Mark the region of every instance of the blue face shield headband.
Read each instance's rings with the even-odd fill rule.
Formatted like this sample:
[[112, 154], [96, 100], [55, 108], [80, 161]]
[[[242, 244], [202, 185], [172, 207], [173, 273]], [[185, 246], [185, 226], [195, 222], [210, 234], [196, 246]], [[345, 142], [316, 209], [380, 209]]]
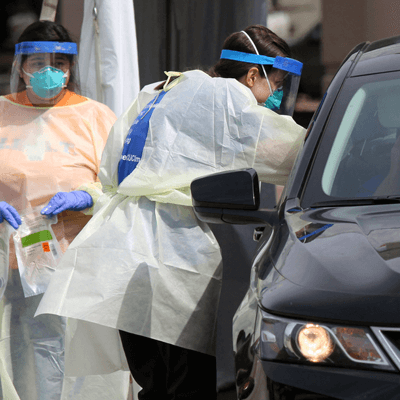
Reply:
[[256, 54], [239, 52], [237, 51], [223, 49], [221, 53], [221, 59], [226, 59], [243, 62], [254, 64], [267, 65], [271, 65], [275, 68], [300, 76], [302, 71], [303, 64], [300, 62], [294, 59], [277, 56], [276, 58]]
[[[221, 59], [225, 59], [242, 62], [261, 65], [267, 80], [271, 94], [265, 103], [265, 107], [277, 112], [281, 107], [284, 96], [284, 92], [282, 88], [280, 88], [272, 92], [271, 86], [267, 75], [264, 68], [264, 65], [271, 65], [272, 67], [286, 72], [288, 77], [295, 77], [299, 80], [302, 70], [303, 64], [296, 60], [278, 56], [274, 58], [262, 55], [250, 53], [246, 53], [224, 49], [221, 53]], [[298, 85], [295, 89], [296, 93], [289, 93], [287, 97], [289, 102], [291, 103], [289, 111], [287, 108], [284, 113], [291, 114], [294, 108], [294, 100], [297, 94]], [[257, 49], [249, 36], [244, 32], [249, 39], [258, 54]]]
[[64, 42], [42, 41], [37, 41], [35, 42], [23, 42], [15, 44], [15, 55], [25, 54], [26, 55], [38, 53], [59, 53], [66, 54], [77, 55], [77, 47], [76, 43], [70, 42]]

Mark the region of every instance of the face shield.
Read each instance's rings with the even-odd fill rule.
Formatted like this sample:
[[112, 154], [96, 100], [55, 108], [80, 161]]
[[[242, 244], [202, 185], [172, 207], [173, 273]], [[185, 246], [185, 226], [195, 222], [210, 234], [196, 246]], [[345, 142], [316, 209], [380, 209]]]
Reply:
[[26, 42], [18, 43], [16, 46], [10, 81], [11, 95], [16, 102], [23, 103], [27, 102], [39, 106], [51, 106], [56, 104], [64, 95], [67, 89], [76, 93], [79, 87], [78, 76], [77, 49], [77, 44], [70, 42], [55, 42], [37, 41], [35, 42]]
[[[278, 56], [274, 58], [257, 54], [247, 53], [223, 49], [221, 55], [220, 59], [225, 59], [261, 65], [267, 80], [271, 93], [265, 104], [266, 107], [271, 109], [279, 114], [292, 116], [293, 114], [298, 91], [302, 68], [303, 64], [296, 60]], [[264, 65], [271, 65], [272, 69], [268, 74], [265, 72]], [[274, 91], [271, 85], [271, 81], [275, 82], [277, 87]]]

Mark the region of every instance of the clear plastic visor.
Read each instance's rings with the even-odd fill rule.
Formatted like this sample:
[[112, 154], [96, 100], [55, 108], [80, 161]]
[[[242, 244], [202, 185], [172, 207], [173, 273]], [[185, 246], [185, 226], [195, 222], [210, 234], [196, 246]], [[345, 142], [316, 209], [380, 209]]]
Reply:
[[24, 104], [38, 106], [53, 106], [59, 102], [66, 94], [68, 90], [79, 94], [79, 81], [78, 60], [76, 54], [67, 54], [59, 52], [20, 52], [14, 56], [10, 80], [10, 90], [13, 101]]
[[[257, 54], [240, 52], [232, 50], [223, 49], [221, 53], [221, 59], [225, 59], [253, 64], [259, 64], [266, 75], [267, 74], [269, 82], [269, 86], [272, 92], [270, 98], [266, 101], [265, 106], [282, 115], [287, 115], [292, 116], [294, 111], [303, 64], [296, 60], [290, 58], [278, 56], [274, 57], [270, 57], [258, 54], [258, 50], [252, 40], [248, 37], [252, 44]], [[266, 72], [266, 66], [272, 66], [269, 72]], [[247, 35], [245, 32], [241, 31]]]
[[279, 108], [272, 110], [281, 115], [286, 115], [293, 116], [295, 106], [298, 93], [299, 86], [300, 80], [300, 76], [286, 71], [278, 70], [277, 71], [274, 67], [271, 72], [268, 75], [268, 76], [276, 74], [276, 75], [281, 77], [281, 81], [278, 78], [276, 87], [283, 92], [282, 100]]

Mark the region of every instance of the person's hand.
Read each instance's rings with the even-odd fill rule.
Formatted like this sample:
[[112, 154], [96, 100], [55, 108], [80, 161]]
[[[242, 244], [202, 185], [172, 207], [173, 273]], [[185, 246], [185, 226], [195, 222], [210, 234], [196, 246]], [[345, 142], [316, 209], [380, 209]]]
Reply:
[[65, 210], [80, 211], [93, 206], [93, 200], [89, 193], [82, 191], [73, 191], [71, 192], [58, 192], [50, 201], [47, 206], [42, 209], [41, 212], [42, 215], [46, 215], [50, 217], [58, 214]]
[[22, 221], [20, 216], [18, 212], [16, 211], [14, 207], [3, 201], [1, 201], [0, 204], [0, 223], [2, 223], [5, 219], [14, 229], [18, 229], [19, 225], [21, 225]]

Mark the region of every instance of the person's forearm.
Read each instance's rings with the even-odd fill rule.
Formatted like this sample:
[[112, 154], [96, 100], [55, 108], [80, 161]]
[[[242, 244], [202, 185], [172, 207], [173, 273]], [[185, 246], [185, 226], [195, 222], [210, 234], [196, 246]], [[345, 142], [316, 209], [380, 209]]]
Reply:
[[88, 215], [92, 215], [93, 213], [93, 209], [98, 199], [103, 193], [102, 188], [102, 184], [99, 182], [89, 182], [78, 187], [76, 190], [81, 190], [85, 191], [90, 194], [93, 200], [93, 205], [91, 208], [81, 211], [85, 214]]

